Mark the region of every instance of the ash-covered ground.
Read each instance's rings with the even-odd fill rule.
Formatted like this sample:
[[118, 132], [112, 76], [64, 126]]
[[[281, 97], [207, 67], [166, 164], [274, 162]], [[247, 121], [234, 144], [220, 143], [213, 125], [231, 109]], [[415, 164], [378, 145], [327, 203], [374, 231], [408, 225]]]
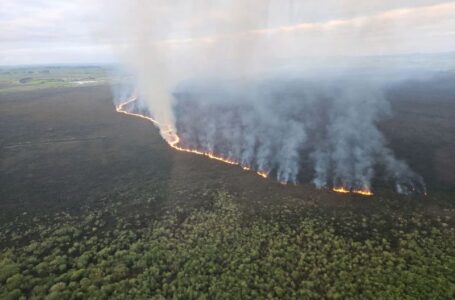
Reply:
[[[235, 167], [186, 153], [175, 152], [161, 139], [156, 129], [149, 122], [116, 113], [113, 107], [109, 86], [96, 87], [60, 88], [1, 93], [1, 168], [2, 212], [9, 216], [9, 209], [31, 210], [58, 207], [67, 209], [114, 195], [151, 188], [156, 185], [167, 195], [196, 192], [212, 187], [224, 187], [251, 198], [248, 202], [263, 201], [267, 198], [280, 202], [287, 198], [292, 198], [298, 201], [312, 199], [321, 205], [347, 197], [322, 190], [316, 190], [309, 182], [295, 186], [282, 186], [271, 180], [265, 180]], [[429, 80], [407, 81], [390, 89], [386, 96], [391, 106], [391, 116], [377, 124], [388, 141], [388, 146], [415, 171], [423, 177], [428, 186], [428, 196], [402, 197], [388, 190], [388, 186], [377, 181], [376, 193], [379, 198], [385, 195], [401, 201], [432, 202], [428, 199], [450, 197], [455, 187], [455, 122], [452, 116], [455, 111], [454, 90], [455, 75], [451, 73], [442, 73]], [[308, 178], [311, 173], [311, 165], [302, 160], [300, 177]], [[375, 202], [374, 197], [361, 202]]]

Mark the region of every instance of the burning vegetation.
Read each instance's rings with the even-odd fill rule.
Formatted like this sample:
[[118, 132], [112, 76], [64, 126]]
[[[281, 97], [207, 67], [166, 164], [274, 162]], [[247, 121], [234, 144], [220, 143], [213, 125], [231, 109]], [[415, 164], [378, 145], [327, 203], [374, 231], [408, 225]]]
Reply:
[[[243, 165], [238, 161], [222, 157], [213, 152], [201, 151], [196, 149], [186, 148], [180, 145], [180, 139], [176, 132], [161, 124], [157, 121], [151, 117], [138, 113], [129, 111], [129, 106], [133, 106], [134, 102], [139, 100], [137, 96], [132, 96], [125, 101], [119, 104], [116, 108], [117, 112], [132, 116], [139, 117], [147, 120], [151, 122], [159, 128], [165, 128], [162, 134], [164, 138], [167, 142], [169, 146], [178, 151], [179, 151], [205, 156], [211, 159], [219, 161], [228, 164], [241, 166], [245, 171], [250, 171], [253, 169], [247, 165]], [[264, 178], [268, 177], [267, 173], [263, 171], [256, 171], [256, 174]]]
[[[122, 27], [113, 34], [118, 35], [128, 43], [119, 43], [120, 62], [133, 76], [138, 99], [130, 105], [121, 102], [133, 93], [124, 93], [115, 99], [131, 114], [147, 118], [159, 128], [162, 136], [174, 149], [204, 156], [254, 171], [262, 177], [271, 177], [284, 184], [296, 184], [302, 182], [301, 165], [311, 166], [312, 183], [318, 188], [329, 189], [343, 187], [354, 194], [371, 195], [373, 178], [382, 177], [401, 194], [425, 193], [424, 181], [406, 163], [395, 157], [377, 126], [377, 122], [390, 113], [389, 104], [383, 95], [385, 87], [393, 81], [404, 79], [388, 64], [379, 69], [376, 57], [368, 61], [362, 58], [360, 49], [367, 50], [379, 43], [355, 43], [356, 39], [369, 31], [358, 30], [359, 22], [355, 18], [348, 21], [343, 18], [327, 23], [299, 23], [293, 14], [301, 4], [292, 3], [293, 9], [283, 9], [284, 5], [272, 6], [270, 1], [223, 1], [208, 5], [204, 2], [199, 3], [198, 9], [189, 9], [192, 5], [185, 2], [161, 6], [145, 4], [121, 11], [115, 20]], [[347, 39], [345, 28], [353, 28], [351, 39]], [[378, 14], [379, 18], [391, 16]], [[148, 22], [154, 26], [143, 26]], [[207, 18], [211, 14], [218, 17]]]
[[376, 121], [388, 113], [388, 104], [382, 95], [380, 87], [364, 82], [362, 87], [349, 81], [329, 80], [323, 84], [294, 80], [292, 81], [253, 83], [252, 87], [226, 86], [219, 82], [209, 82], [210, 87], [192, 82], [181, 84], [174, 93], [174, 124], [157, 121], [139, 96], [132, 96], [120, 102], [116, 108], [118, 112], [148, 120], [160, 129], [161, 135], [173, 149], [206, 157], [232, 165], [237, 165], [246, 171], [252, 171], [264, 178], [272, 177], [282, 184], [295, 184], [302, 182], [301, 165], [305, 162], [311, 163], [313, 171], [313, 182], [316, 187], [346, 194], [350, 193], [365, 196], [373, 195], [371, 184], [378, 167], [384, 169], [382, 176], [401, 194], [425, 193], [425, 186], [421, 177], [416, 174], [402, 161], [397, 159], [386, 145], [384, 138], [376, 126]]

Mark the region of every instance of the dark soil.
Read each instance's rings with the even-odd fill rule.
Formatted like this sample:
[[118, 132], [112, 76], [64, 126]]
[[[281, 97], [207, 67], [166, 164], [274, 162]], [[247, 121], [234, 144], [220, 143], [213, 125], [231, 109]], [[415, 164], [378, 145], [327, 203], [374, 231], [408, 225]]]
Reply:
[[125, 214], [144, 213], [141, 203], [147, 201], [155, 204], [153, 211], [148, 211], [147, 215], [155, 215], [164, 210], [172, 209], [177, 204], [190, 207], [206, 206], [213, 190], [224, 190], [240, 199], [240, 205], [248, 212], [254, 214], [273, 208], [314, 207], [320, 209], [333, 208], [371, 213], [393, 209], [408, 213], [415, 209], [424, 210], [432, 214], [439, 214], [446, 209], [453, 207], [455, 158], [454, 152], [455, 146], [455, 102], [452, 98], [455, 93], [448, 93], [437, 88], [432, 91], [416, 92], [413, 88], [417, 83], [410, 82], [398, 90], [391, 90], [389, 94], [393, 109], [393, 117], [379, 125], [399, 157], [407, 161], [428, 183], [429, 195], [400, 196], [387, 189], [377, 189], [374, 197], [339, 195], [328, 191], [318, 190], [309, 184], [294, 186], [283, 186], [271, 180], [265, 180], [239, 168], [190, 154], [177, 152], [168, 147], [159, 135], [158, 130], [147, 121], [126, 116], [115, 112], [109, 86], [95, 87], [59, 88], [0, 94], [0, 194], [0, 216], [3, 221], [23, 213], [40, 214], [55, 211], [68, 211], [75, 213], [83, 207], [101, 206], [106, 202], [125, 201]]

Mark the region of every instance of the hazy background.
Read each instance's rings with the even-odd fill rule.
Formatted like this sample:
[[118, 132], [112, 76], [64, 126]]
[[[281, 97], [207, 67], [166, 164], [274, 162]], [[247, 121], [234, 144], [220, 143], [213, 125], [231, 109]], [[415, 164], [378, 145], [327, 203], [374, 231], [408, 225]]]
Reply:
[[[326, 0], [318, 1], [307, 1], [303, 4], [299, 1], [270, 1], [270, 10], [277, 13], [264, 26], [269, 28], [306, 23], [306, 28], [329, 27], [332, 41], [338, 39], [343, 42], [329, 50], [335, 55], [379, 55], [413, 53], [431, 53], [453, 51], [455, 44], [455, 2], [434, 0], [362, 1], [349, 0], [345, 1]], [[114, 38], [109, 32], [115, 24], [115, 16], [119, 11], [124, 12], [134, 6], [140, 6], [146, 3], [150, 6], [150, 1], [99, 0], [95, 1], [85, 0], [64, 1], [42, 0], [0, 0], [0, 65], [29, 64], [94, 63], [110, 63], [115, 61], [111, 45], [131, 42], [125, 37]], [[199, 28], [200, 20], [212, 20], [218, 31], [227, 20], [223, 12], [199, 10], [197, 5], [205, 5], [211, 1], [171, 1], [175, 4], [191, 6], [196, 3], [192, 20], [180, 20], [176, 11], [176, 19], [172, 24], [173, 28], [184, 28], [188, 30], [175, 30], [175, 38], [185, 38], [197, 30], [201, 35], [210, 34], [211, 28]], [[217, 1], [217, 3], [236, 3], [250, 6], [249, 15], [265, 13], [259, 9], [255, 11], [255, 4], [263, 1]], [[164, 11], [172, 9], [168, 1], [154, 1], [155, 6]], [[363, 43], [352, 46], [351, 42], [357, 39], [362, 36]], [[322, 42], [315, 48], [320, 55]], [[145, 30], [152, 25], [144, 23]], [[318, 36], [314, 35], [314, 41], [318, 41]]]
[[[139, 99], [127, 109], [144, 110], [156, 120], [162, 136], [172, 146], [180, 139], [180, 145], [222, 155], [263, 173], [274, 174], [283, 183], [297, 183], [302, 151], [308, 151], [313, 162], [315, 177], [313, 181], [318, 187], [337, 186], [370, 189], [376, 165], [382, 165], [388, 178], [392, 178], [398, 191], [425, 190], [421, 178], [393, 155], [376, 124], [390, 113], [386, 90], [397, 83], [454, 68], [455, 30], [455, 1], [362, 1], [224, 0], [217, 1], [201, 0], [152, 1], [104, 0], [95, 1], [81, 0], [67, 2], [42, 0], [38, 1], [2, 1], [0, 13], [0, 65], [57, 64], [119, 64], [134, 75], [133, 83], [120, 88], [120, 93], [114, 88], [114, 102], [118, 105], [130, 96]], [[190, 109], [197, 107], [199, 111], [186, 111], [176, 116], [180, 100]], [[215, 117], [197, 126], [198, 112]], [[227, 114], [226, 105], [234, 106], [232, 117], [222, 121], [219, 117]], [[186, 98], [191, 95], [200, 102], [187, 104]], [[304, 113], [318, 107], [317, 111], [309, 116]], [[240, 116], [235, 111], [253, 111]], [[174, 97], [178, 87], [181, 98]]]

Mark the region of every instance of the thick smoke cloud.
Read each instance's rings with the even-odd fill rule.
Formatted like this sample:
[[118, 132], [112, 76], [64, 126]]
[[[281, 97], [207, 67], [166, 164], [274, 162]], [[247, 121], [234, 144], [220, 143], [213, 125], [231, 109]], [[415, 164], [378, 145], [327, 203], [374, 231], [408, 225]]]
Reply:
[[[393, 54], [401, 40], [407, 48], [415, 44], [414, 36], [427, 33], [428, 27], [423, 24], [446, 20], [446, 25], [452, 25], [446, 16], [455, 10], [455, 6], [449, 3], [438, 4], [422, 1], [421, 6], [401, 9], [399, 4], [379, 2], [361, 14], [351, 3], [343, 8], [328, 0], [328, 11], [321, 7], [293, 1], [259, 0], [233, 1], [184, 0], [178, 1], [125, 1], [121, 10], [116, 11], [113, 42], [124, 65], [135, 74], [136, 82], [134, 93], [139, 96], [139, 110], [153, 116], [159, 123], [162, 136], [172, 145], [179, 136], [178, 146], [218, 155], [273, 177], [284, 183], [298, 183], [301, 177], [302, 164], [311, 164], [313, 171], [313, 183], [320, 188], [342, 186], [348, 189], [370, 189], [373, 181], [378, 176], [386, 178], [402, 193], [424, 190], [422, 180], [402, 161], [395, 158], [377, 126], [378, 121], [389, 114], [389, 106], [383, 95], [384, 85], [390, 83], [389, 70], [401, 68], [396, 64], [385, 67], [376, 61], [353, 57], [382, 53], [388, 48]], [[311, 13], [310, 7], [319, 7], [317, 15]]]
[[413, 173], [405, 163], [395, 158], [377, 127], [377, 122], [390, 113], [389, 105], [383, 94], [383, 88], [380, 83], [354, 78], [346, 79], [347, 73], [343, 79], [326, 77], [310, 81], [304, 78], [287, 79], [282, 77], [247, 83], [243, 82], [226, 84], [221, 81], [205, 80], [201, 83], [188, 83], [180, 85], [174, 94], [176, 125], [182, 144], [189, 148], [217, 154], [229, 160], [239, 162], [244, 166], [273, 176], [282, 183], [298, 183], [302, 162], [309, 161], [313, 168], [313, 183], [320, 188], [341, 187], [357, 190], [370, 190], [376, 169], [383, 169], [384, 176], [396, 186], [396, 190], [401, 193], [424, 192], [424, 186], [419, 176]]

